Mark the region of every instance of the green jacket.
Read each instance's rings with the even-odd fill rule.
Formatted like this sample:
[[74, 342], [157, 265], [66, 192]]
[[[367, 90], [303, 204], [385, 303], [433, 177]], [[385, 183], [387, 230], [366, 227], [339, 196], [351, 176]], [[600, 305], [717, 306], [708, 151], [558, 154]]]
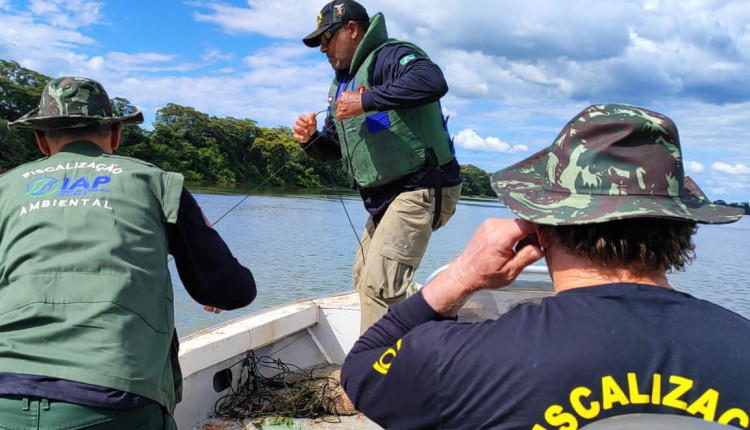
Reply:
[[372, 87], [372, 74], [377, 56], [382, 48], [391, 44], [408, 45], [427, 57], [420, 48], [412, 44], [388, 38], [384, 18], [380, 13], [371, 18], [370, 26], [354, 55], [348, 76], [352, 77], [344, 90], [338, 79], [334, 79], [329, 91], [331, 106], [330, 114], [337, 129], [341, 146], [342, 157], [349, 172], [360, 186], [367, 188], [386, 184], [423, 168], [427, 159], [426, 149], [432, 149], [437, 157], [437, 165], [443, 165], [454, 158], [450, 148], [450, 136], [446, 128], [439, 102], [434, 102], [420, 107], [399, 109], [382, 112], [371, 112], [343, 121], [336, 119], [336, 108], [335, 101], [340, 91], [366, 91]]
[[0, 177], [0, 369], [5, 372], [42, 375], [115, 389], [151, 398], [172, 412], [180, 396], [181, 382], [174, 325], [173, 293], [167, 263], [168, 247], [164, 223], [176, 223], [183, 180], [182, 175], [162, 171], [152, 165], [133, 159], [106, 154], [91, 142], [74, 142], [53, 156], [18, 167]]

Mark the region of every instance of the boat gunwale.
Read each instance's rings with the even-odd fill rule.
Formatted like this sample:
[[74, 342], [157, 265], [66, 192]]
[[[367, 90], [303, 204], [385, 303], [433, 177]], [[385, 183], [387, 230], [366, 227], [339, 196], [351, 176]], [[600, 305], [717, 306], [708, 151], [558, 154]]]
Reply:
[[[325, 305], [325, 302], [338, 298], [344, 298], [348, 296], [357, 294], [353, 289], [352, 291], [335, 293], [322, 296], [310, 297], [288, 302], [237, 317], [200, 330], [180, 338], [180, 344], [187, 343], [198, 337], [203, 336], [227, 326], [246, 320], [258, 317], [267, 314], [275, 313], [280, 310], [286, 308], [294, 308], [306, 304], [318, 306], [320, 308], [359, 309], [359, 306], [341, 306]], [[300, 310], [305, 308], [298, 308]]]

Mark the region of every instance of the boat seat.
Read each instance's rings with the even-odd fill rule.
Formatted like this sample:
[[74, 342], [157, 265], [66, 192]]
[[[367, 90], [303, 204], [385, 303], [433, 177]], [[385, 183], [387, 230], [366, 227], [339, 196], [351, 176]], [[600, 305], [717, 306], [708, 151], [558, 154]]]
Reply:
[[627, 414], [611, 417], [597, 421], [581, 427], [581, 430], [647, 430], [651, 429], [658, 430], [725, 430], [732, 427], [714, 422], [706, 421], [697, 417], [662, 414]]

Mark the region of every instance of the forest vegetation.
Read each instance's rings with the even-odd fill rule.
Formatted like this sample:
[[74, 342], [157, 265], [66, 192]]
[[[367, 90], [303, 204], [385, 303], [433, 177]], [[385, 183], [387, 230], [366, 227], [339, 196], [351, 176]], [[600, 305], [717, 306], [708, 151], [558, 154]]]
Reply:
[[[262, 128], [253, 119], [221, 118], [210, 116], [191, 107], [170, 103], [156, 112], [152, 130], [136, 127], [123, 127], [120, 147], [116, 154], [138, 158], [156, 165], [165, 170], [178, 172], [184, 175], [187, 181], [201, 181], [218, 183], [263, 185], [283, 187], [314, 188], [337, 187], [351, 188], [352, 180], [345, 171], [342, 163], [320, 163], [305, 155], [303, 149], [291, 138], [292, 130], [288, 127]], [[13, 131], [8, 129], [7, 122], [17, 119], [37, 106], [44, 87], [52, 78], [20, 66], [17, 62], [0, 60], [0, 173], [41, 157], [31, 131]], [[496, 197], [490, 185], [490, 173], [470, 164], [460, 166], [463, 179], [462, 196], [479, 197]], [[132, 112], [135, 108], [128, 99], [113, 97], [112, 103], [115, 116]], [[744, 208], [746, 214], [750, 214], [749, 202], [731, 203], [718, 200], [714, 202]]]
[[[300, 145], [291, 138], [292, 130], [288, 127], [261, 127], [254, 120], [229, 117], [222, 118], [210, 116], [191, 107], [170, 103], [157, 111], [151, 131], [140, 127], [123, 127], [121, 143], [115, 154], [138, 158], [156, 165], [165, 170], [178, 172], [184, 175], [187, 181], [197, 181], [309, 188], [338, 187], [351, 188], [352, 180], [345, 171], [342, 163], [320, 163], [306, 156]], [[0, 60], [0, 173], [41, 157], [32, 133], [26, 130], [14, 131], [8, 129], [7, 124], [36, 107], [44, 87], [52, 78], [25, 68], [13, 61]], [[495, 197], [490, 185], [490, 174], [472, 165], [461, 166], [464, 182], [462, 196]], [[111, 98], [114, 115], [123, 115], [134, 111], [135, 107], [129, 100], [119, 97]]]

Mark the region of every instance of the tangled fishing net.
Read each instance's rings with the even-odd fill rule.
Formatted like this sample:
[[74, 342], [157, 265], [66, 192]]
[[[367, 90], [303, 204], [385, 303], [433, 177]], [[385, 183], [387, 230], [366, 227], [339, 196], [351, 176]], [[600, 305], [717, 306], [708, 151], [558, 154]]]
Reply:
[[257, 356], [250, 350], [242, 362], [241, 377], [236, 387], [230, 387], [230, 393], [218, 399], [215, 405], [215, 416], [224, 419], [253, 419], [282, 416], [283, 417], [320, 419], [337, 423], [339, 415], [352, 415], [357, 413], [341, 387], [336, 372], [323, 372], [301, 368], [267, 356]]

